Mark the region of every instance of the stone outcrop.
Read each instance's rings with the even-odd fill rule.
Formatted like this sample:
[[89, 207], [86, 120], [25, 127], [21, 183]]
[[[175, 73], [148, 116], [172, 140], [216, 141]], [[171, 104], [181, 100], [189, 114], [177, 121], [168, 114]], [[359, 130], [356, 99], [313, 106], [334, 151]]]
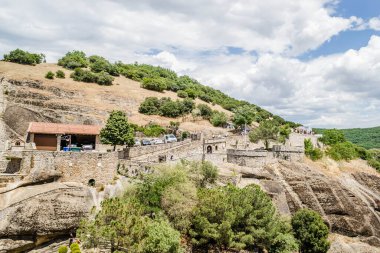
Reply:
[[55, 238], [64, 237], [76, 229], [81, 219], [87, 215], [94, 204], [92, 195], [89, 189], [81, 184], [75, 183], [61, 183], [55, 182], [39, 184], [53, 180], [59, 175], [34, 172], [28, 177], [14, 185], [10, 185], [0, 193], [0, 252], [22, 252], [26, 251]]
[[[321, 169], [309, 164], [293, 162], [281, 161], [259, 169], [255, 168], [240, 167], [236, 167], [240, 176], [239, 185], [243, 186], [252, 183], [260, 184], [267, 191], [283, 214], [290, 214], [295, 212], [301, 208], [309, 208], [314, 210], [321, 214], [333, 233], [335, 233], [351, 237], [359, 238], [361, 242], [367, 243], [375, 247], [380, 247], [380, 177], [374, 173], [370, 173], [358, 171], [348, 172], [343, 172], [336, 176], [332, 176], [321, 171]], [[336, 249], [344, 247], [336, 246]], [[366, 251], [356, 251], [359, 252], [368, 252]]]

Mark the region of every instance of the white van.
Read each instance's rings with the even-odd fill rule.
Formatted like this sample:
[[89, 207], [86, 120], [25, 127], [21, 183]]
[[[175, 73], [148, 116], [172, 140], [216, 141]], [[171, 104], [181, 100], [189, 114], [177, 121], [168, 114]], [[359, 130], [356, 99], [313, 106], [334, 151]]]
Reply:
[[164, 135], [165, 144], [166, 143], [168, 143], [177, 142], [177, 138], [172, 134], [167, 134], [169, 135]]

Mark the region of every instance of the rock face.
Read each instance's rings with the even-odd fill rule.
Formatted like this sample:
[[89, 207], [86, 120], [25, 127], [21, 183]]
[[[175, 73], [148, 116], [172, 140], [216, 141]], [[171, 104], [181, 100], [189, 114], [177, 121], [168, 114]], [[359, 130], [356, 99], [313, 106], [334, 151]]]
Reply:
[[[376, 247], [380, 247], [380, 177], [373, 173], [362, 172], [360, 171], [343, 172], [335, 176], [322, 172], [320, 168], [317, 168], [309, 164], [282, 161], [271, 165], [263, 169], [250, 169], [244, 168], [240, 170], [241, 178], [239, 184], [243, 186], [250, 183], [258, 183], [270, 194], [277, 205], [281, 213], [288, 214], [296, 212], [298, 209], [307, 207], [316, 211], [322, 215], [325, 221], [330, 227], [332, 232], [350, 237], [358, 237], [361, 241]], [[347, 251], [334, 251], [332, 252], [345, 252]], [[368, 252], [366, 251], [354, 251], [357, 252]]]
[[88, 188], [80, 184], [74, 183], [61, 183], [54, 182], [46, 184], [30, 185], [13, 189], [7, 190], [0, 194], [0, 252], [22, 252], [33, 248], [45, 242], [61, 236], [66, 236], [77, 227], [81, 219], [88, 214], [93, 205], [92, 196]]

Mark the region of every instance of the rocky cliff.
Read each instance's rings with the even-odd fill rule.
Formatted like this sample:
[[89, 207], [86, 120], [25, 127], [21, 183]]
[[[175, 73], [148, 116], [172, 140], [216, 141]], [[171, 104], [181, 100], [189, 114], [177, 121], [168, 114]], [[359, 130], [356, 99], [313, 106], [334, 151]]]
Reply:
[[308, 161], [302, 163], [282, 161], [268, 165], [263, 168], [254, 168], [242, 167], [234, 165], [226, 165], [228, 169], [223, 169], [226, 179], [232, 174], [228, 172], [232, 170], [238, 183], [242, 186], [253, 183], [261, 185], [272, 197], [281, 213], [288, 215], [300, 209], [306, 207], [315, 210], [321, 214], [333, 233], [339, 234], [350, 237], [380, 248], [380, 177], [377, 172], [359, 161], [337, 164], [327, 159], [324, 161], [332, 164], [328, 165], [315, 163]]
[[63, 183], [53, 182], [58, 176], [54, 173], [50, 174], [42, 173], [38, 173], [31, 177], [27, 177], [23, 180], [9, 185], [5, 188], [1, 188], [0, 197], [0, 252], [25, 252], [53, 239], [68, 236], [70, 232], [75, 231], [81, 219], [87, 216], [94, 203], [90, 190], [86, 187], [77, 183]]

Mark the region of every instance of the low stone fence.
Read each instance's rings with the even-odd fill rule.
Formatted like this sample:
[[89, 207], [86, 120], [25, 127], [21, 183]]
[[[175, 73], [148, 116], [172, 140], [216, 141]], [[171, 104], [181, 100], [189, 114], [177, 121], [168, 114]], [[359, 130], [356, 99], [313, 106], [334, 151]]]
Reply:
[[303, 148], [297, 147], [287, 147], [278, 145], [273, 147], [272, 151], [260, 150], [247, 150], [231, 149], [227, 149], [227, 162], [237, 164], [241, 166], [258, 167], [274, 162], [277, 159], [293, 161], [299, 161], [303, 159], [304, 155]]

